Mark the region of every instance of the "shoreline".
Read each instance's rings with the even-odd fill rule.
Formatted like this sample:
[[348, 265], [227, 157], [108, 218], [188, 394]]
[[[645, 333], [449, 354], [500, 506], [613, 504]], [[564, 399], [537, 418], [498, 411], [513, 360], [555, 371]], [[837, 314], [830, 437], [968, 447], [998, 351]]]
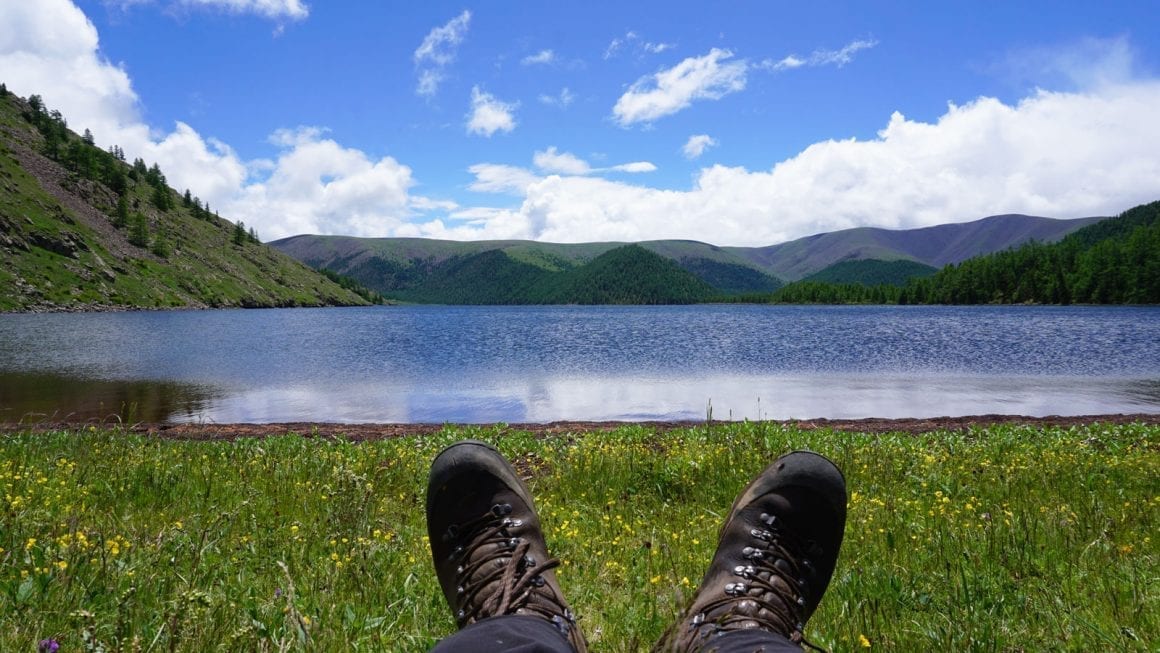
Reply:
[[[42, 433], [52, 431], [83, 430], [91, 427], [105, 429], [122, 429], [126, 432], [173, 440], [234, 440], [240, 438], [260, 438], [294, 433], [309, 437], [333, 438], [341, 437], [354, 441], [364, 441], [439, 433], [448, 428], [493, 429], [500, 433], [511, 432], [530, 433], [538, 437], [578, 434], [636, 426], [662, 431], [734, 424], [739, 422], [691, 420], [687, 421], [562, 421], [538, 423], [495, 423], [473, 424], [445, 423], [352, 423], [314, 422], [192, 424], [180, 423], [140, 423], [128, 425], [108, 421], [0, 423], [0, 435], [22, 432]], [[1160, 413], [1133, 413], [1040, 417], [992, 414], [968, 416], [923, 418], [891, 418], [763, 420], [758, 423], [792, 427], [807, 430], [830, 429], [837, 432], [866, 433], [908, 433], [914, 435], [941, 431], [960, 432], [974, 428], [1001, 425], [1043, 427], [1062, 427], [1088, 425], [1096, 423], [1160, 425]]]

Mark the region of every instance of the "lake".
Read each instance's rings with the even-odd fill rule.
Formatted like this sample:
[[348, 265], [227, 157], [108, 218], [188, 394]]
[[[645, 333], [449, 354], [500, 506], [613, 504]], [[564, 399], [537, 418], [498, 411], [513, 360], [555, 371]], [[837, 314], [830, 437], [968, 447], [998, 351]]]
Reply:
[[543, 422], [559, 420], [628, 420], [925, 417], [985, 414], [1066, 415], [1160, 411], [1160, 307], [916, 307], [700, 305], [649, 307], [471, 307], [447, 306], [0, 315], [0, 421], [111, 419], [187, 422]]

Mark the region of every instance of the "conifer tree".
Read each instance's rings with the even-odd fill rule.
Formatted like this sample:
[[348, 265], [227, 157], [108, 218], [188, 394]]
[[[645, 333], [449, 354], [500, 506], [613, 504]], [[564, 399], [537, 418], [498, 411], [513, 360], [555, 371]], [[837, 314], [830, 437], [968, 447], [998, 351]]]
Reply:
[[149, 244], [149, 232], [147, 218], [139, 212], [132, 213], [129, 237], [130, 243], [138, 247], [146, 248]]
[[123, 194], [119, 196], [115, 214], [114, 216], [113, 225], [118, 228], [123, 228], [129, 224], [129, 208], [128, 201], [125, 195]]

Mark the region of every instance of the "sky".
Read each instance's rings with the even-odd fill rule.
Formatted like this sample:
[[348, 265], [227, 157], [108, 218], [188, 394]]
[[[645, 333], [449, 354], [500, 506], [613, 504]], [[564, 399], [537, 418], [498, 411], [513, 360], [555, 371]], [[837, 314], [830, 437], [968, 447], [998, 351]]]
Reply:
[[496, 2], [478, 3], [281, 0], [0, 0], [0, 82], [22, 97], [37, 93], [78, 132], [90, 128], [100, 146], [120, 145], [131, 158], [158, 164], [178, 191], [188, 188], [224, 217], [253, 226], [265, 241], [302, 233], [566, 242], [690, 239], [721, 245], [765, 246], [820, 232], [863, 226], [911, 228], [1016, 212], [1062, 218], [1113, 214], [1160, 196], [1160, 6], [1155, 1], [1053, 2]]

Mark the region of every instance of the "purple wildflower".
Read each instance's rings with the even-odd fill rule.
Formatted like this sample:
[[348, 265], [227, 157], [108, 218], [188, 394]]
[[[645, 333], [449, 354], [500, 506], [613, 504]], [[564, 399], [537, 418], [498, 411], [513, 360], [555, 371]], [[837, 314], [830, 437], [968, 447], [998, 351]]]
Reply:
[[279, 586], [279, 588], [276, 588], [274, 595], [275, 599], [277, 599], [281, 598], [282, 594], [282, 590]]
[[38, 653], [57, 653], [61, 645], [53, 638], [47, 638], [40, 641], [38, 647]]

